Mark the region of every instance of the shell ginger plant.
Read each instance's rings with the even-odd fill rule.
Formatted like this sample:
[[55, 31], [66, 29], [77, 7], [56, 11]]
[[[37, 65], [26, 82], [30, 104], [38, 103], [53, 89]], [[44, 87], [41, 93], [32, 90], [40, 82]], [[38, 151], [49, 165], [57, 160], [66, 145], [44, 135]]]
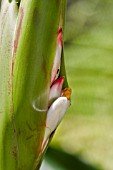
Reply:
[[65, 17], [65, 0], [2, 0], [0, 15], [0, 170], [34, 170], [39, 169], [45, 152], [52, 137], [57, 127], [61, 121], [66, 111], [70, 104], [70, 96], [71, 92], [67, 82], [64, 63], [63, 48], [64, 19]]

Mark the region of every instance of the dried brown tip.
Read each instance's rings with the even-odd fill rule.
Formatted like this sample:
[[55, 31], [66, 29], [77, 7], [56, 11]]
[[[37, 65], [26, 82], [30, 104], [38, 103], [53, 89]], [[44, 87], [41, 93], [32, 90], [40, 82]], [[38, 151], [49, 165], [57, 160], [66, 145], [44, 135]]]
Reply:
[[71, 88], [68, 87], [68, 88], [63, 89], [62, 91], [62, 95], [63, 97], [67, 97], [68, 100], [72, 99], [71, 98], [71, 92], [72, 92]]

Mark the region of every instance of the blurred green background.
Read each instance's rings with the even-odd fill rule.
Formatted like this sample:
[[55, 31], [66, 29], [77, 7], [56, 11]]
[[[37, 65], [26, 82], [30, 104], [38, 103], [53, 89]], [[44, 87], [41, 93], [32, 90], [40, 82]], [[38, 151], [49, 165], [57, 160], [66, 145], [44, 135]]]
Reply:
[[66, 65], [69, 83], [73, 91], [72, 96], [72, 104], [66, 115], [64, 119], [57, 130], [46, 155], [45, 160], [42, 166], [41, 170], [113, 170], [113, 102], [113, 0], [68, 0], [67, 15], [66, 19], [65, 36], [65, 55]]

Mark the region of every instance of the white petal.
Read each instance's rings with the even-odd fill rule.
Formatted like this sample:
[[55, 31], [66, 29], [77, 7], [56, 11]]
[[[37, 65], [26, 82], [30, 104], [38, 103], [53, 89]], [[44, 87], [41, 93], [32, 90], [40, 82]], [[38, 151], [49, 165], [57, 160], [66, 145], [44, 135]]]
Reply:
[[50, 134], [55, 130], [61, 121], [64, 116], [65, 113], [70, 105], [70, 101], [65, 97], [59, 97], [51, 106], [48, 111], [47, 115], [46, 126], [44, 138], [42, 145], [41, 153], [42, 152], [43, 152], [47, 145]]
[[64, 116], [64, 115], [70, 104], [70, 101], [65, 97], [59, 97], [51, 106], [48, 111], [47, 115], [46, 126], [49, 130], [50, 129], [51, 132], [53, 132], [59, 124]]

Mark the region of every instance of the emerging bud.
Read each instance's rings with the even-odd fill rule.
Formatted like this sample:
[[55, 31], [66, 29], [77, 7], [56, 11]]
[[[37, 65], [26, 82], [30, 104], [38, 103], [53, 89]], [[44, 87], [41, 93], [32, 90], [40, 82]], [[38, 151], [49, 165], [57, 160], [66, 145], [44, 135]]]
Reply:
[[44, 138], [42, 143], [41, 154], [44, 151], [49, 141], [51, 135], [53, 131], [54, 132], [64, 116], [65, 113], [70, 105], [70, 103], [71, 89], [69, 88], [68, 87], [62, 90], [63, 85], [64, 81], [64, 76], [63, 76], [58, 79], [60, 71], [61, 60], [62, 46], [62, 28], [59, 28], [59, 30], [57, 36], [57, 45], [56, 52], [53, 65], [51, 76], [51, 83], [49, 99], [49, 109], [47, 113], [46, 125]]

